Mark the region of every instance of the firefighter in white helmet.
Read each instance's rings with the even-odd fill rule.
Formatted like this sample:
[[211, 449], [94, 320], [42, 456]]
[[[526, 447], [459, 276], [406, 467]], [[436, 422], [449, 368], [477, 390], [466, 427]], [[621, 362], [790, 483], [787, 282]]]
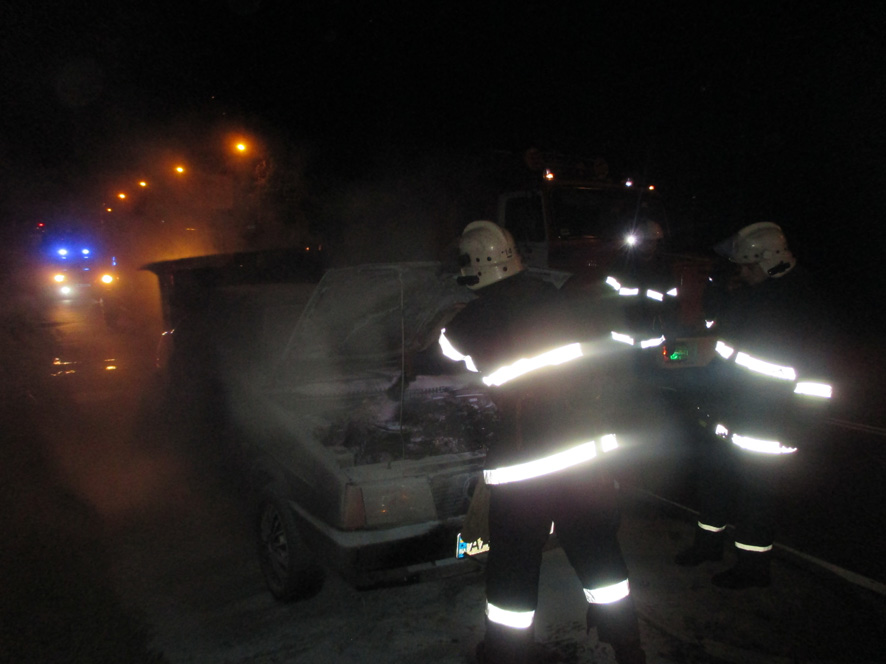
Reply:
[[713, 584], [730, 589], [769, 586], [778, 502], [777, 490], [781, 473], [813, 431], [809, 426], [811, 410], [825, 407], [831, 395], [824, 358], [827, 342], [822, 332], [828, 320], [809, 274], [798, 265], [780, 226], [771, 222], [759, 222], [745, 227], [716, 246], [714, 250], [738, 268], [738, 281], [722, 290], [712, 329], [717, 336], [716, 354], [697, 396], [704, 441], [698, 483], [699, 517], [692, 546], [676, 555], [677, 565], [690, 566], [722, 559], [728, 519], [734, 519], [735, 566], [712, 577]]
[[786, 275], [796, 266], [797, 261], [788, 247], [787, 240], [781, 227], [772, 222], [759, 222], [742, 228], [739, 232], [715, 246], [715, 251], [740, 267], [742, 280], [751, 285], [757, 285], [770, 278], [777, 279]]
[[448, 357], [464, 361], [489, 388], [500, 415], [500, 427], [488, 449], [483, 481], [489, 488], [489, 551], [486, 569], [486, 635], [477, 653], [481, 661], [512, 664], [529, 661], [534, 649], [534, 623], [542, 552], [553, 528], [576, 571], [588, 602], [588, 629], [596, 627], [599, 639], [612, 645], [620, 664], [645, 663], [633, 601], [629, 591], [628, 572], [616, 535], [619, 525], [615, 487], [606, 470], [607, 459], [618, 455], [616, 432], [607, 429], [602, 417], [590, 420], [588, 403], [576, 404], [569, 390], [588, 392], [586, 375], [593, 372], [592, 360], [584, 358], [577, 327], [563, 294], [556, 287], [524, 270], [510, 233], [489, 221], [474, 221], [464, 229], [459, 246], [462, 283], [475, 290], [478, 296], [445, 326], [440, 343]]
[[612, 400], [620, 419], [619, 429], [630, 451], [623, 467], [625, 482], [641, 484], [660, 476], [660, 458], [671, 453], [670, 433], [674, 428], [672, 392], [668, 387], [674, 373], [664, 368], [662, 354], [668, 340], [694, 335], [697, 330], [703, 330], [703, 318], [695, 314], [693, 328], [685, 324], [683, 289], [673, 257], [665, 251], [665, 235], [660, 224], [649, 218], [628, 224], [620, 236], [621, 250], [607, 270], [605, 279], [601, 285], [602, 301], [611, 311], [612, 338], [630, 352], [631, 361], [626, 367], [633, 380], [621, 384], [624, 389], [619, 399]]
[[623, 249], [610, 267], [606, 277], [604, 291], [620, 305], [624, 328], [612, 331], [616, 339], [639, 350], [649, 351], [646, 355], [655, 355], [659, 346], [663, 344], [668, 333], [672, 332], [678, 317], [677, 309], [679, 292], [676, 276], [662, 249], [664, 235], [661, 225], [651, 220], [642, 220], [626, 229], [623, 240]]

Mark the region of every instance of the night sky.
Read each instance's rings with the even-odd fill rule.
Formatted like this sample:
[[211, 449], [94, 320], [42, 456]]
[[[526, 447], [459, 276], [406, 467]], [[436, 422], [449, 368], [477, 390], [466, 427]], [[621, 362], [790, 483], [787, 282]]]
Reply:
[[[348, 2], [335, 0], [225, 0], [182, 2], [40, 1], [3, 3], [0, 24], [2, 211], [7, 222], [71, 200], [92, 176], [144, 160], [155, 150], [193, 150], [203, 135], [224, 126], [243, 126], [272, 138], [277, 145], [310, 146], [311, 158], [340, 177], [363, 177], [391, 152], [451, 155], [460, 150], [507, 150], [519, 153], [531, 146], [588, 156], [604, 155], [617, 173], [641, 172], [658, 182], [676, 214], [725, 229], [766, 218], [782, 222], [818, 268], [839, 255], [843, 271], [860, 280], [886, 247], [883, 201], [886, 91], [883, 42], [886, 37], [886, 4], [781, 2], [565, 3]], [[858, 253], [854, 237], [865, 238]]]

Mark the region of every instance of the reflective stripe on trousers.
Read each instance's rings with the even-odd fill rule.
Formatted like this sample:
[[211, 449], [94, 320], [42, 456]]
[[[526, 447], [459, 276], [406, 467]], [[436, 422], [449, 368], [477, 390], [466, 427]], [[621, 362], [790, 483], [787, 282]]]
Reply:
[[[770, 551], [774, 548], [772, 544], [766, 545], [754, 545], [737, 541], [733, 542], [737, 549], [752, 553], [765, 553]], [[712, 533], [721, 533], [725, 531], [726, 526], [716, 526], [698, 521], [697, 526], [702, 530]]]
[[701, 529], [707, 531], [707, 532], [718, 533], [725, 531], [726, 526], [716, 526], [708, 524], [698, 521], [697, 525]]
[[[491, 622], [507, 627], [517, 629], [525, 629], [532, 626], [535, 614], [535, 610], [523, 611], [512, 611], [495, 605], [487, 601], [486, 608], [486, 614]], [[628, 597], [630, 593], [629, 581], [625, 579], [619, 582], [605, 586], [593, 588], [585, 588], [584, 593], [588, 604], [610, 604]]]
[[487, 601], [486, 608], [486, 614], [491, 622], [507, 627], [518, 629], [524, 629], [529, 627], [533, 624], [535, 610], [523, 611], [512, 611], [497, 606]]
[[630, 592], [628, 579], [607, 586], [592, 588], [585, 588], [584, 593], [589, 604], [610, 604], [616, 602], [629, 596]]

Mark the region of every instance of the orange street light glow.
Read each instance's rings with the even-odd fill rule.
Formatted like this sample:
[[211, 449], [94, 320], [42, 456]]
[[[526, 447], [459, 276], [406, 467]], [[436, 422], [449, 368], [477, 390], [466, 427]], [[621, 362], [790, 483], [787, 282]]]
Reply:
[[145, 181], [140, 181], [138, 186], [145, 187], [147, 186], [147, 182]]
[[122, 193], [118, 193], [118, 198], [123, 199], [127, 198], [126, 197], [126, 194], [121, 192]]
[[175, 171], [179, 173], [184, 173], [185, 169], [181, 166], [177, 166], [176, 168], [175, 166]]

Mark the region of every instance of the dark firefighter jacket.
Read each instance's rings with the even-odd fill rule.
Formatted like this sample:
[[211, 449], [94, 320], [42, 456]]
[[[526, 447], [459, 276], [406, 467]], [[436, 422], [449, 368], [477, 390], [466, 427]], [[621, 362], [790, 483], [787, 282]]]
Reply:
[[575, 357], [571, 350], [580, 342], [592, 338], [600, 332], [579, 324], [567, 297], [550, 284], [524, 271], [477, 291], [479, 297], [467, 305], [444, 329], [445, 337], [459, 353], [469, 356], [483, 380], [494, 379], [502, 368], [521, 367], [528, 361], [565, 348], [569, 351], [569, 359], [552, 366], [545, 366], [501, 383], [489, 383], [491, 396], [499, 411], [500, 426], [495, 443], [491, 445], [487, 455], [487, 469], [532, 461], [602, 435], [605, 425], [595, 412], [595, 404], [603, 383], [598, 367], [601, 358]]
[[615, 330], [621, 340], [642, 350], [658, 347], [666, 337], [676, 336], [679, 316], [677, 280], [669, 264], [659, 254], [646, 261], [627, 255], [612, 266], [606, 278], [607, 296], [615, 299], [622, 311], [625, 329]]
[[707, 313], [715, 323], [711, 329], [717, 339], [717, 351], [705, 374], [697, 399], [713, 426], [721, 426], [721, 435], [728, 437], [737, 434], [756, 440], [778, 441], [783, 451], [802, 441], [811, 416], [825, 405], [830, 397], [826, 356], [827, 335], [825, 331], [828, 320], [820, 297], [807, 272], [799, 266], [781, 278], [768, 280], [756, 286], [743, 286], [728, 292], [712, 290], [707, 297]]

